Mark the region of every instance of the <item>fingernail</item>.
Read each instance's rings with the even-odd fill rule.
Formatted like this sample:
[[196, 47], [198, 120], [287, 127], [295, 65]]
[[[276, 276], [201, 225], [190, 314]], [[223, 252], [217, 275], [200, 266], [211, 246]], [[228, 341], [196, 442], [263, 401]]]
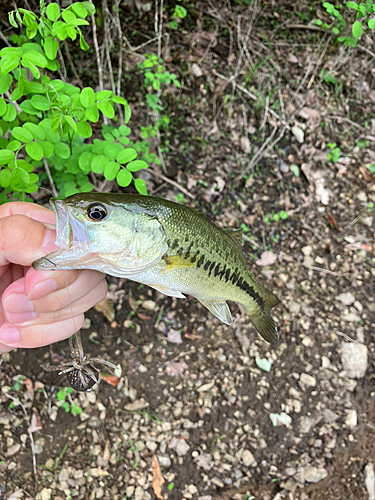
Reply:
[[5, 312], [5, 315], [8, 321], [9, 322], [18, 325], [26, 326], [26, 324], [33, 321], [36, 317], [36, 313], [34, 312], [27, 312], [9, 313]]
[[18, 330], [18, 329], [11, 325], [3, 325], [0, 329], [0, 342], [6, 345], [13, 345], [17, 344], [20, 340], [20, 334]]
[[27, 298], [25, 294], [21, 293], [13, 293], [7, 297], [4, 301], [4, 308], [6, 312], [13, 313], [24, 313], [28, 311], [33, 311], [33, 304]]
[[36, 300], [41, 298], [56, 290], [57, 290], [58, 286], [56, 281], [53, 279], [48, 279], [43, 281], [36, 284], [29, 293], [27, 297], [27, 299], [32, 300]]
[[46, 231], [44, 239], [42, 245], [42, 250], [47, 253], [49, 253], [57, 249], [54, 243], [56, 239], [56, 230], [46, 229]]

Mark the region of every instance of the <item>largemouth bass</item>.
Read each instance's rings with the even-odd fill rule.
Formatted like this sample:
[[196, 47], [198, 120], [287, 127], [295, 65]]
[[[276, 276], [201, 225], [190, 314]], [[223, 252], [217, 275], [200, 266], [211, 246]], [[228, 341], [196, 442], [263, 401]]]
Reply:
[[277, 338], [277, 330], [269, 311], [280, 302], [272, 292], [259, 285], [246, 265], [241, 248], [241, 232], [222, 230], [202, 214], [191, 208], [165, 200], [147, 196], [125, 194], [95, 193], [74, 194], [64, 200], [51, 199], [51, 204], [56, 216], [56, 245], [59, 249], [33, 263], [33, 267], [39, 270], [66, 269], [93, 269], [118, 277], [124, 277], [149, 286], [169, 296], [183, 298], [187, 295], [195, 297], [218, 318], [229, 326], [232, 322], [232, 317], [226, 300], [230, 300], [243, 305], [253, 324], [266, 341], [271, 342]]

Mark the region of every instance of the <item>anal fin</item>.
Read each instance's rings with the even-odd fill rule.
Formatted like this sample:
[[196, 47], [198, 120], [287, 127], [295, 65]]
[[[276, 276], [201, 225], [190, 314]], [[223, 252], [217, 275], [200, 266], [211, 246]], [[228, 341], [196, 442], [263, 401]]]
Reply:
[[184, 295], [179, 291], [175, 289], [168, 288], [160, 285], [155, 285], [151, 284], [147, 286], [149, 286], [164, 294], [168, 296], [180, 298], [185, 298], [185, 295]]
[[206, 299], [198, 299], [201, 303], [203, 305], [215, 316], [223, 322], [227, 324], [227, 325], [231, 325], [233, 322], [232, 316], [228, 305], [226, 301], [222, 301]]

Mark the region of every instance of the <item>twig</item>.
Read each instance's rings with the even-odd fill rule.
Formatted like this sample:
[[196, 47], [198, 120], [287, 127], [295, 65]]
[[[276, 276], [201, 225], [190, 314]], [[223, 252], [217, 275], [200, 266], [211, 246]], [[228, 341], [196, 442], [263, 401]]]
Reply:
[[58, 70], [61, 80], [65, 82], [67, 77], [67, 74], [64, 59], [59, 45], [58, 49], [58, 53], [60, 62], [61, 69], [60, 67]]
[[[99, 87], [100, 91], [104, 90], [103, 89], [103, 73], [100, 54], [98, 42], [97, 37], [96, 24], [95, 17], [93, 14], [91, 17], [92, 22], [93, 38], [94, 45], [96, 54], [98, 71]], [[91, 4], [94, 1], [90, 0], [89, 0]]]
[[154, 177], [159, 178], [164, 181], [172, 185], [177, 188], [187, 196], [191, 198], [191, 199], [195, 199], [195, 196], [182, 186], [176, 182], [171, 179], [170, 179], [162, 174], [158, 174], [153, 171], [149, 168], [148, 170]]
[[289, 25], [283, 26], [283, 28], [288, 29], [304, 29], [314, 31], [323, 31], [320, 27], [311, 25], [295, 24], [291, 24]]
[[357, 45], [356, 47], [359, 51], [364, 52], [371, 56], [371, 57], [375, 59], [375, 53], [370, 50], [367, 48], [360, 45]]
[[46, 172], [49, 180], [52, 192], [54, 197], [57, 197], [58, 195], [53, 179], [51, 174], [50, 171], [46, 158], [43, 157], [43, 161]]
[[[117, 24], [118, 32], [119, 54], [118, 68], [117, 83], [117, 95], [120, 96], [121, 94], [121, 86], [122, 70], [123, 58], [122, 35], [122, 31], [119, 16], [119, 10], [120, 0], [116, 0], [115, 7], [115, 12], [116, 14], [115, 19]], [[122, 123], [123, 121], [123, 116], [122, 109], [120, 106], [120, 117]]]
[[3, 41], [8, 47], [11, 47], [11, 45], [7, 39], [4, 35], [0, 29], [0, 37]]
[[64, 47], [65, 53], [67, 57], [69, 63], [74, 76], [77, 82], [81, 89], [83, 89], [84, 86], [82, 82], [75, 66], [72, 58], [70, 52], [67, 42], [64, 39]]
[[34, 477], [35, 495], [37, 494], [38, 488], [38, 479], [37, 468], [35, 448], [33, 436], [33, 434], [29, 429], [31, 424], [30, 421], [29, 417], [25, 408], [21, 401], [17, 398], [15, 398], [8, 394], [5, 394], [8, 398], [12, 400], [16, 405], [21, 407], [28, 425], [28, 430], [27, 430], [30, 440], [30, 444], [32, 455], [33, 471]]
[[354, 343], [358, 343], [357, 341], [349, 336], [343, 332], [335, 330], [337, 331], [334, 333], [338, 333], [337, 334], [342, 336], [349, 341]]
[[111, 59], [110, 54], [110, 46], [108, 34], [109, 29], [108, 24], [108, 9], [107, 0], [102, 0], [103, 27], [104, 33], [104, 43], [106, 55], [109, 74], [109, 78], [111, 85], [113, 93], [115, 93], [116, 89], [114, 79]]

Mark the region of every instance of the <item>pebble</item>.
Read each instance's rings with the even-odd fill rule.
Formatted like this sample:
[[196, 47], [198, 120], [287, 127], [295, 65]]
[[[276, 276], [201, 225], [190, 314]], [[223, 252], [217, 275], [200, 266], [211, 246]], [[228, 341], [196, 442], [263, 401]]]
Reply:
[[156, 302], [155, 302], [151, 300], [144, 300], [142, 303], [142, 307], [147, 310], [153, 311], [157, 309], [158, 306], [157, 306]]
[[197, 78], [201, 77], [203, 74], [203, 72], [199, 65], [197, 63], [193, 63], [191, 67], [191, 74]]
[[357, 343], [353, 343], [343, 342], [341, 352], [341, 360], [345, 374], [348, 378], [363, 378], [367, 369], [368, 361], [368, 351], [367, 346]]
[[136, 411], [144, 409], [148, 407], [149, 405], [149, 403], [145, 400], [142, 398], [141, 398], [125, 405], [124, 404], [124, 409], [128, 411]]
[[364, 469], [365, 483], [368, 495], [368, 500], [375, 500], [375, 480], [374, 467], [372, 462], [368, 462]]
[[296, 125], [294, 125], [291, 130], [292, 133], [295, 137], [298, 142], [302, 144], [304, 141], [304, 132], [301, 128]]
[[16, 454], [20, 451], [21, 447], [21, 444], [17, 443], [9, 447], [5, 453], [5, 456], [10, 457]]
[[357, 314], [356, 313], [348, 312], [349, 313], [344, 313], [341, 317], [342, 320], [346, 322], [359, 322], [361, 321], [361, 317]]
[[224, 482], [220, 480], [220, 479], [215, 476], [211, 480], [212, 483], [221, 488], [223, 488], [225, 486]]
[[344, 305], [348, 306], [352, 305], [355, 301], [355, 297], [353, 293], [349, 292], [345, 292], [338, 295], [336, 298], [339, 301]]
[[143, 500], [144, 498], [144, 491], [142, 487], [141, 486], [137, 486], [135, 490], [135, 494], [134, 496], [135, 500]]
[[298, 315], [301, 309], [301, 304], [294, 301], [291, 301], [288, 306], [289, 308], [290, 313], [293, 314]]
[[309, 246], [305, 246], [301, 248], [302, 253], [306, 256], [310, 256], [312, 253], [313, 249], [311, 245], [307, 245]]
[[160, 467], [167, 468], [171, 467], [172, 464], [171, 460], [168, 456], [160, 455], [156, 458], [158, 458], [158, 460]]
[[249, 154], [251, 151], [251, 144], [249, 138], [246, 136], [242, 136], [240, 140], [242, 150], [243, 150], [245, 154]]
[[207, 392], [214, 387], [215, 383], [213, 380], [212, 382], [204, 384], [197, 389], [197, 392]]
[[257, 466], [257, 462], [254, 457], [252, 453], [248, 450], [244, 450], [241, 457], [243, 462], [246, 467], [250, 467], [251, 466], [255, 467]]
[[305, 481], [312, 483], [316, 483], [325, 478], [328, 474], [327, 470], [323, 468], [319, 468], [312, 466], [305, 466], [303, 470], [304, 477]]
[[103, 421], [99, 418], [95, 416], [93, 416], [89, 419], [88, 424], [91, 428], [96, 428], [100, 427], [103, 423]]
[[52, 489], [50, 488], [43, 488], [37, 497], [38, 500], [50, 500], [52, 495]]
[[148, 371], [147, 367], [141, 364], [140, 364], [138, 368], [138, 370], [140, 373], [144, 373]]
[[302, 373], [300, 377], [300, 381], [301, 383], [310, 387], [315, 387], [316, 385], [316, 378], [308, 374], [304, 373]]
[[131, 485], [126, 487], [126, 497], [130, 497], [129, 498], [133, 496], [135, 491], [135, 486]]
[[345, 422], [345, 424], [349, 427], [356, 427], [357, 425], [357, 414], [356, 410], [349, 410], [346, 417]]
[[186, 455], [190, 448], [190, 447], [184, 439], [177, 439], [174, 448], [176, 452], [179, 456], [183, 456]]
[[155, 452], [158, 446], [156, 442], [154, 441], [146, 441], [146, 447], [153, 453]]

